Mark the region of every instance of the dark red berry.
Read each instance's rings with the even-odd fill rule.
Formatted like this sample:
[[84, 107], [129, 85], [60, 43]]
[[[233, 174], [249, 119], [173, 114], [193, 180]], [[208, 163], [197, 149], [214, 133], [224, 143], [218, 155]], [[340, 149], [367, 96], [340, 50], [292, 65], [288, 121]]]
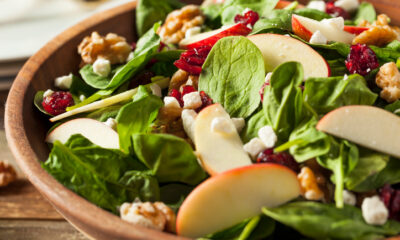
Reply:
[[394, 219], [399, 221], [400, 219], [400, 190], [396, 189], [392, 186], [388, 184], [385, 184], [379, 191], [380, 197], [386, 207], [389, 211], [389, 218]]
[[182, 108], [183, 106], [182, 96], [181, 94], [178, 90], [174, 89], [173, 89], [169, 92], [169, 96], [173, 97], [178, 100], [179, 103]]
[[334, 1], [331, 1], [326, 4], [326, 13], [327, 13], [334, 17], [343, 17], [345, 19], [350, 19], [350, 15], [347, 11], [340, 7], [338, 7], [334, 5]]
[[42, 105], [45, 111], [54, 116], [65, 112], [67, 107], [72, 106], [74, 105], [74, 101], [72, 96], [71, 93], [62, 91], [57, 91], [43, 99]]
[[241, 14], [236, 15], [234, 19], [235, 23], [242, 23], [246, 25], [249, 24], [253, 26], [255, 25], [255, 24], [259, 19], [259, 15], [258, 13], [251, 10], [249, 11], [248, 11], [243, 15], [239, 15]]
[[193, 86], [187, 85], [186, 85], [182, 87], [182, 94], [181, 92], [182, 97], [189, 93], [197, 91], [196, 90]]
[[257, 159], [257, 163], [273, 163], [282, 165], [287, 167], [296, 172], [299, 172], [299, 165], [289, 153], [285, 152], [274, 153], [274, 152], [273, 148], [270, 148], [263, 151], [259, 154]]
[[198, 112], [205, 108], [205, 107], [209, 106], [213, 104], [213, 100], [203, 91], [201, 91], [199, 92], [202, 103], [202, 106], [198, 109], [197, 110]]
[[160, 52], [166, 47], [168, 46], [164, 43], [162, 42], [160, 42], [160, 45], [158, 49], [158, 52]]
[[211, 50], [212, 46], [207, 45], [196, 48], [190, 49], [183, 53], [181, 55], [179, 60], [175, 61], [174, 65], [180, 69], [181, 69], [193, 75], [198, 75], [200, 74], [202, 70], [202, 66], [204, 63], [208, 55]]
[[348, 70], [351, 74], [355, 74], [356, 73], [365, 76], [373, 70], [379, 67], [379, 63], [376, 55], [373, 50], [366, 45], [364, 44], [358, 44], [351, 46], [351, 50], [345, 62]]

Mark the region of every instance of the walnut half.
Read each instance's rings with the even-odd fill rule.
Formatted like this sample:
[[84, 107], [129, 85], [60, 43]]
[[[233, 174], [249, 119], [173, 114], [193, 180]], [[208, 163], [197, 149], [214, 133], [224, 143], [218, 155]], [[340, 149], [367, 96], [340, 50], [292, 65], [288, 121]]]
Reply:
[[382, 90], [380, 94], [380, 96], [388, 102], [391, 103], [399, 99], [400, 99], [400, 73], [398, 69], [396, 64], [394, 62], [390, 62], [383, 65], [380, 69], [376, 77], [376, 83]]
[[17, 178], [17, 176], [16, 172], [13, 167], [6, 162], [2, 161], [0, 161], [0, 187], [2, 187], [6, 186], [12, 182]]

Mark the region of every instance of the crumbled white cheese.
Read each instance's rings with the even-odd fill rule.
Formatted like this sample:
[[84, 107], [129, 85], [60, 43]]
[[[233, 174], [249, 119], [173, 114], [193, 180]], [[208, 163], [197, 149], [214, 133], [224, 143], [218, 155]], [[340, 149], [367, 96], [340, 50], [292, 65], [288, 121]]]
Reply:
[[175, 97], [167, 96], [165, 97], [164, 98], [164, 106], [167, 108], [181, 108], [181, 107], [178, 101]]
[[357, 0], [337, 0], [334, 4], [335, 6], [340, 7], [347, 11], [348, 12], [352, 12], [358, 9], [359, 5], [359, 1]]
[[325, 12], [326, 10], [326, 3], [323, 1], [311, 1], [307, 6], [307, 8], [315, 9], [320, 11]]
[[338, 17], [329, 19], [324, 19], [320, 22], [323, 24], [327, 26], [330, 26], [336, 28], [340, 30], [343, 30], [345, 25], [344, 22], [344, 18], [342, 17]]
[[132, 52], [134, 51], [130, 52], [128, 56], [126, 61], [128, 62], [132, 60], [134, 57], [134, 52]]
[[202, 103], [201, 98], [199, 92], [192, 92], [187, 94], [186, 93], [183, 97], [184, 107], [186, 109], [196, 109], [200, 107], [201, 107]]
[[244, 149], [254, 160], [260, 152], [267, 148], [261, 140], [262, 139], [257, 138], [253, 138], [247, 143], [243, 146]]
[[250, 29], [253, 29], [253, 26], [251, 24], [247, 24], [246, 27]]
[[105, 77], [106, 77], [110, 74], [111, 70], [111, 65], [109, 60], [101, 58], [98, 58], [93, 64], [93, 72], [100, 76]]
[[231, 120], [223, 117], [215, 117], [211, 122], [211, 131], [216, 133], [225, 134], [230, 134], [234, 132], [235, 130], [232, 125], [232, 124]]
[[265, 126], [260, 129], [259, 128], [258, 135], [259, 137], [265, 146], [266, 148], [270, 148], [274, 147], [278, 139], [276, 134], [271, 126]]
[[195, 120], [197, 116], [197, 114], [194, 110], [188, 109], [184, 109], [181, 114], [182, 121], [183, 127], [186, 133], [193, 142], [195, 141], [194, 138], [194, 132]]
[[58, 88], [65, 90], [69, 89], [71, 86], [72, 85], [73, 77], [72, 73], [68, 74], [70, 75], [61, 76], [56, 78], [55, 81], [55, 86]]
[[318, 30], [311, 36], [313, 37], [311, 37], [309, 42], [312, 44], [327, 44], [327, 38]]
[[270, 83], [270, 81], [272, 77], [273, 73], [272, 72], [268, 72], [270, 73], [267, 73], [265, 79], [265, 83]]
[[85, 94], [84, 96], [83, 94], [79, 96], [79, 100], [82, 102], [83, 101], [86, 99]]
[[363, 200], [361, 208], [362, 208], [362, 214], [364, 219], [368, 224], [375, 225], [381, 225], [385, 224], [388, 218], [388, 210], [380, 199], [378, 195], [375, 196], [366, 198]]
[[162, 97], [162, 91], [159, 85], [155, 83], [154, 83], [150, 85], [150, 89], [151, 89], [153, 95], [160, 97]]
[[50, 89], [46, 90], [43, 94], [43, 98], [49, 97], [55, 92], [53, 90]]
[[345, 190], [343, 190], [343, 201], [345, 204], [355, 206], [356, 204], [356, 197], [352, 192]]
[[240, 133], [243, 129], [245, 126], [245, 122], [244, 118], [232, 118], [232, 121], [238, 133]]
[[108, 118], [104, 124], [115, 130], [116, 130], [117, 124], [116, 120], [113, 118]]
[[196, 35], [200, 34], [201, 30], [201, 27], [197, 26], [195, 27], [189, 28], [185, 33], [185, 39], [188, 39]]
[[[155, 221], [153, 221], [149, 218], [142, 214], [141, 213], [141, 209], [143, 205], [143, 203], [137, 203], [133, 202], [135, 203], [123, 203], [120, 207], [120, 213], [121, 219], [138, 225], [154, 229], [163, 230], [164, 226], [164, 223], [160, 221], [160, 223], [155, 225]], [[154, 211], [152, 212], [155, 212], [155, 208]], [[150, 209], [145, 209], [148, 210]]]
[[346, 74], [345, 73], [343, 80], [347, 80], [348, 79], [348, 75]]

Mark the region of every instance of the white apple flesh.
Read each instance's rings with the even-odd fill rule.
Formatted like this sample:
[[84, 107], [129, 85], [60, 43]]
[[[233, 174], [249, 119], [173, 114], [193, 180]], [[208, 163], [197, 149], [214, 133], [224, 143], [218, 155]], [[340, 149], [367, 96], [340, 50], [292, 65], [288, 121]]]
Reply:
[[272, 72], [276, 67], [285, 62], [294, 61], [300, 62], [303, 65], [305, 78], [314, 77], [328, 77], [330, 74], [330, 67], [322, 56], [308, 45], [298, 40], [288, 36], [273, 34], [258, 34], [247, 37], [260, 49], [264, 59], [266, 72]]
[[364, 147], [388, 154], [395, 157], [400, 158], [400, 117], [380, 108], [369, 106], [345, 106], [332, 111], [322, 118], [317, 125], [317, 129], [321, 131], [332, 135], [341, 138], [348, 140]]
[[180, 208], [177, 217], [177, 233], [182, 236], [194, 238], [201, 237], [230, 227], [242, 221], [247, 218], [253, 217], [261, 213], [261, 207], [275, 207], [285, 203], [295, 198], [300, 195], [300, 186], [295, 172], [281, 165], [273, 164], [255, 164], [250, 166], [235, 169], [210, 178], [195, 188], [185, 200]]
[[67, 142], [70, 137], [75, 134], [81, 134], [95, 144], [101, 147], [106, 148], [115, 149], [119, 149], [119, 137], [117, 132], [112, 129], [112, 128], [101, 122], [93, 119], [85, 118], [80, 118], [71, 120], [60, 125], [50, 132], [46, 138], [46, 142], [53, 143], [57, 140], [63, 143]]
[[[216, 175], [220, 173], [234, 168], [246, 166], [252, 164], [251, 160], [247, 153], [243, 150], [243, 144], [229, 115], [220, 104], [214, 104], [202, 110], [198, 115], [195, 121], [194, 134], [196, 151], [204, 169], [211, 175]], [[217, 118], [225, 120], [228, 125], [227, 127], [233, 130], [230, 134], [225, 134], [218, 132], [212, 130], [212, 121]]]

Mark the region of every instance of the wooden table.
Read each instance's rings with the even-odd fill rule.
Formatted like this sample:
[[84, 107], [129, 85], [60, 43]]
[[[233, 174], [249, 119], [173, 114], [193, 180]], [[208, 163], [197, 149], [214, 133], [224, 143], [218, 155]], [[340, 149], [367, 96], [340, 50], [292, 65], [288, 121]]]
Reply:
[[76, 230], [67, 222], [63, 218], [40, 194], [24, 176], [19, 169], [8, 147], [6, 140], [4, 126], [4, 107], [7, 97], [8, 91], [0, 91], [0, 111], [3, 116], [0, 121], [0, 160], [5, 160], [11, 163], [16, 169], [18, 173], [18, 180], [12, 183], [8, 186], [0, 189], [0, 240], [62, 240], [82, 240], [87, 238]]

